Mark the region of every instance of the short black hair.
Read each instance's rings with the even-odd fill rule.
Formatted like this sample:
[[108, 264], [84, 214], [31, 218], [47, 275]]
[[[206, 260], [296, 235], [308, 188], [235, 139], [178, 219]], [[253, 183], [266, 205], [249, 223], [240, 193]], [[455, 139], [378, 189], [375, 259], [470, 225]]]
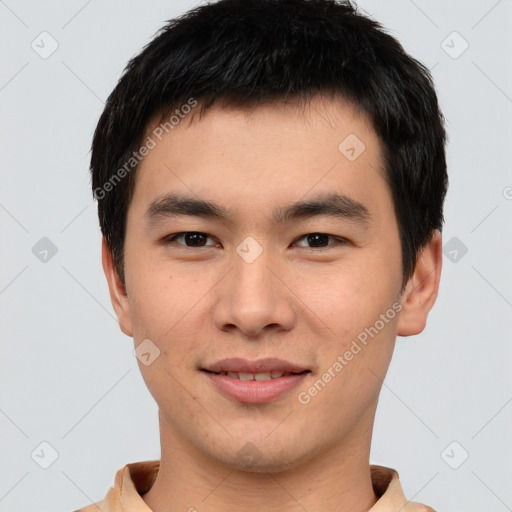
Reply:
[[349, 101], [368, 117], [379, 139], [387, 181], [392, 194], [402, 249], [402, 290], [414, 271], [419, 252], [430, 239], [435, 229], [442, 230], [444, 201], [448, 184], [445, 155], [446, 133], [431, 74], [426, 67], [406, 53], [400, 43], [385, 31], [381, 25], [347, 1], [325, 0], [222, 0], [199, 6], [168, 22], [128, 65], [107, 101], [93, 136], [91, 161], [92, 189], [97, 200], [100, 227], [113, 257], [115, 267], [124, 283], [124, 245], [128, 207], [133, 196], [137, 166], [141, 158], [139, 152], [150, 121], [157, 115], [162, 119], [173, 111], [183, 118], [184, 106], [199, 102], [202, 111], [215, 103], [249, 107], [264, 103], [294, 100], [307, 101], [319, 94], [327, 94]]

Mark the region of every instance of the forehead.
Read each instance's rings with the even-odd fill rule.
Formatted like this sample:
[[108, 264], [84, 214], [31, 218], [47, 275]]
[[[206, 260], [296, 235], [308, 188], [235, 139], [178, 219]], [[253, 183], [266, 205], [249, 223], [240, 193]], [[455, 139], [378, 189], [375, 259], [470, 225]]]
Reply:
[[154, 120], [148, 127], [146, 136], [154, 139], [155, 145], [142, 161], [137, 172], [133, 203], [149, 205], [156, 198], [169, 191], [185, 192], [213, 200], [243, 206], [249, 203], [268, 209], [269, 205], [298, 199], [310, 193], [333, 192], [356, 195], [355, 199], [376, 201], [375, 193], [388, 194], [379, 141], [367, 116], [348, 101], [317, 96], [308, 102], [270, 103], [249, 107], [240, 107], [217, 104], [202, 112], [200, 103], [172, 123], [172, 127]]

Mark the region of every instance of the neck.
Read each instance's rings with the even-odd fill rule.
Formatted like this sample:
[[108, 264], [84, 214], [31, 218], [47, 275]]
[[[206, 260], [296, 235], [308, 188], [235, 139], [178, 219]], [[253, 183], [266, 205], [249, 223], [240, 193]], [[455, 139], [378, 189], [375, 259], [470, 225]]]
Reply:
[[372, 487], [369, 459], [371, 428], [350, 435], [351, 439], [344, 439], [336, 446], [330, 446], [312, 458], [284, 471], [269, 473], [244, 471], [230, 467], [200, 453], [160, 418], [161, 442], [162, 449], [160, 469], [154, 485], [142, 498], [153, 512], [165, 512], [169, 510], [180, 510], [192, 512], [233, 512], [241, 510], [245, 512], [259, 512], [263, 509], [269, 512], [334, 512], [344, 511], [359, 512], [368, 511], [377, 500]]

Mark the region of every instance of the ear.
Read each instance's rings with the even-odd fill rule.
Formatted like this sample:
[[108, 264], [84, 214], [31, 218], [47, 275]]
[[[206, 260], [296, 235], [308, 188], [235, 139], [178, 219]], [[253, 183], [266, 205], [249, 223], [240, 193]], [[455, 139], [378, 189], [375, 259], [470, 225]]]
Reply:
[[118, 318], [119, 324], [122, 332], [128, 336], [133, 337], [133, 333], [131, 319], [129, 303], [125, 287], [114, 265], [112, 254], [108, 246], [104, 237], [102, 237], [102, 265], [108, 283], [111, 301], [113, 307]]
[[418, 334], [424, 330], [428, 314], [433, 306], [437, 297], [440, 280], [442, 264], [442, 237], [439, 229], [435, 231], [427, 245], [422, 249], [418, 256], [414, 273], [409, 280], [403, 293], [401, 301], [402, 305], [397, 326], [397, 334], [400, 336], [408, 336]]

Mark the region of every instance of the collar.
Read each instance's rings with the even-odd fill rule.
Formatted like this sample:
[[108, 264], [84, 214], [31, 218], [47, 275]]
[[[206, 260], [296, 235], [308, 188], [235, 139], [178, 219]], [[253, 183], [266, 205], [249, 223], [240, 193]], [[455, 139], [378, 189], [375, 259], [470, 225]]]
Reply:
[[[114, 487], [111, 487], [103, 501], [75, 511], [76, 512], [97, 512], [98, 508], [103, 512], [152, 512], [140, 496], [149, 491], [156, 479], [160, 465], [160, 460], [151, 460], [126, 464], [123, 468], [118, 470], [115, 477]], [[403, 492], [397, 470], [378, 465], [370, 465], [372, 484], [378, 500], [368, 512], [435, 512], [434, 509], [418, 503], [408, 501]]]

